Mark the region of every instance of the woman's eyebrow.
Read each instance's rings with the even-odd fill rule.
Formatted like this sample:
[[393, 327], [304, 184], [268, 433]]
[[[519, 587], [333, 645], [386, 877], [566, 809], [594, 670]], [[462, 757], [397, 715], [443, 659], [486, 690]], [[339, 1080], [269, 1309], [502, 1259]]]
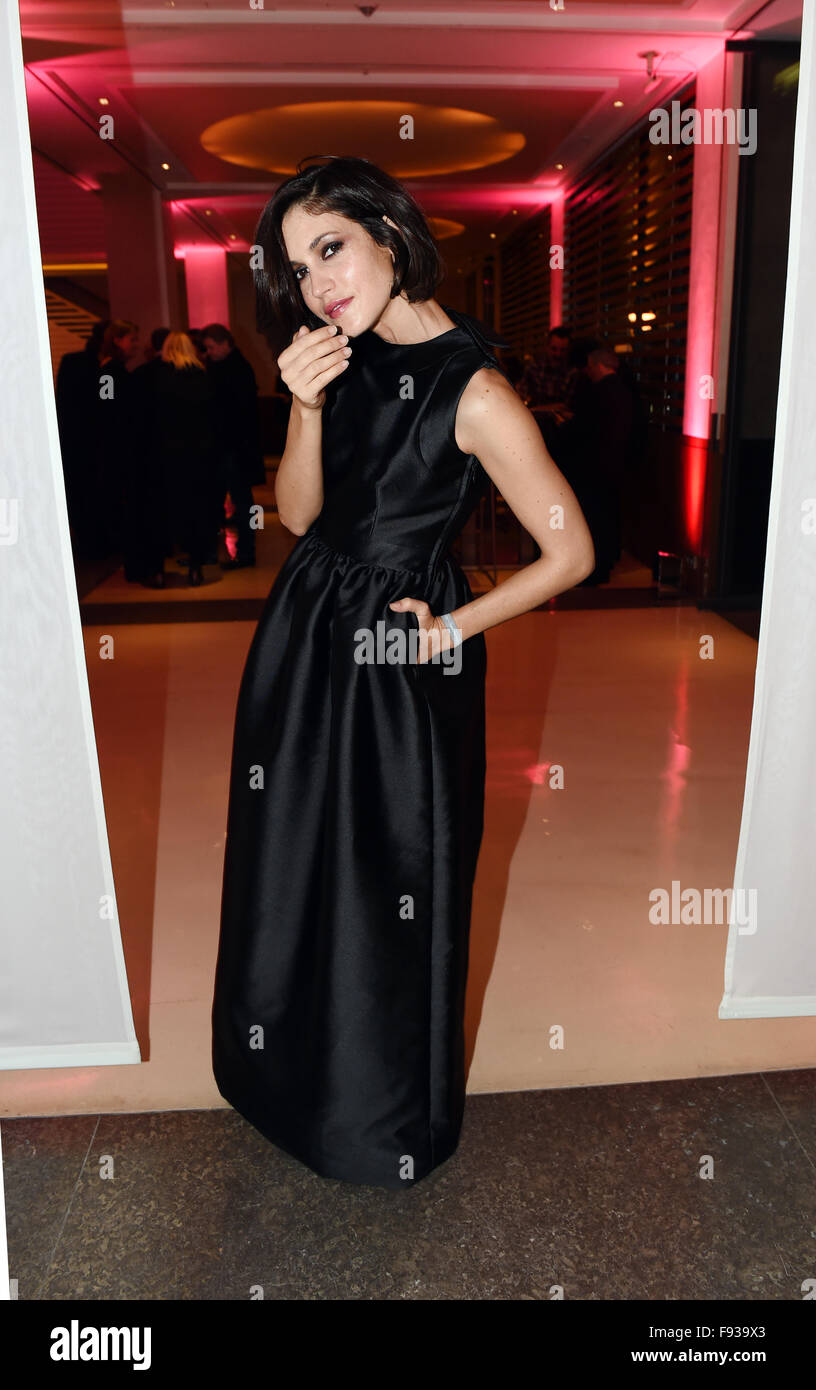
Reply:
[[[308, 248], [310, 251], [314, 249], [322, 239], [326, 237], [339, 235], [339, 233], [335, 231], [326, 231], [313, 239]], [[294, 266], [300, 263], [295, 260], [290, 260], [290, 264]]]

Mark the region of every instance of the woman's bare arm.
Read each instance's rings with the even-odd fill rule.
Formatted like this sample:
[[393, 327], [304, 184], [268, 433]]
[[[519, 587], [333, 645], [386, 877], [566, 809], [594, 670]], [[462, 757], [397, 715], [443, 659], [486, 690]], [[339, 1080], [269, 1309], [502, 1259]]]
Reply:
[[338, 325], [325, 325], [311, 331], [304, 326], [294, 335], [292, 342], [277, 359], [282, 378], [293, 394], [285, 446], [276, 475], [275, 492], [279, 517], [283, 525], [295, 534], [302, 535], [321, 512], [324, 502], [322, 463], [322, 410], [325, 403], [325, 386], [343, 371], [349, 360], [350, 352], [345, 335], [338, 335]]
[[[486, 367], [474, 374], [461, 396], [456, 416], [455, 439], [462, 452], [475, 455], [522, 526], [536, 541], [541, 551], [540, 557], [487, 593], [453, 611], [451, 617], [462, 633], [463, 640], [528, 611], [578, 583], [592, 571], [595, 561], [592, 537], [574, 493], [547, 450], [536, 421], [504, 376]], [[448, 650], [452, 644], [450, 633], [424, 602], [405, 597], [390, 606], [416, 612], [421, 630], [438, 629], [439, 644], [431, 650]]]

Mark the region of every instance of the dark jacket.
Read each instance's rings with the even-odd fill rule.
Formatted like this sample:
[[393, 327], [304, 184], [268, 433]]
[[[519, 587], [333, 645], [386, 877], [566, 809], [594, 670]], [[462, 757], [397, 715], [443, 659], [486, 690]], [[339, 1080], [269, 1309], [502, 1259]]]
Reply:
[[171, 363], [159, 360], [154, 364], [146, 364], [140, 380], [141, 398], [149, 417], [149, 434], [158, 456], [163, 460], [195, 471], [199, 461], [210, 467], [217, 452], [217, 421], [209, 375], [206, 370], [193, 366], [178, 368]]
[[634, 401], [632, 392], [619, 373], [615, 372], [605, 376], [593, 384], [590, 399], [592, 433], [591, 446], [596, 452], [597, 461], [602, 474], [616, 484], [622, 483], [625, 477], [634, 422]]
[[574, 415], [557, 429], [553, 452], [554, 459], [581, 498], [583, 488], [597, 481], [609, 482], [617, 486], [623, 483], [629, 468], [634, 422], [634, 398], [631, 390], [618, 372], [606, 375], [596, 382], [591, 382], [584, 374], [580, 389], [576, 394]]
[[89, 448], [89, 432], [92, 428], [97, 396], [99, 371], [97, 353], [91, 348], [87, 347], [79, 351], [65, 354], [62, 358], [58, 369], [55, 386], [55, 396], [61, 447], [67, 472], [75, 460], [82, 460]]
[[207, 373], [213, 388], [216, 436], [220, 452], [229, 473], [236, 469], [239, 478], [250, 486], [264, 483], [266, 478], [260, 438], [257, 383], [252, 367], [237, 347], [233, 348], [222, 360], [207, 362]]

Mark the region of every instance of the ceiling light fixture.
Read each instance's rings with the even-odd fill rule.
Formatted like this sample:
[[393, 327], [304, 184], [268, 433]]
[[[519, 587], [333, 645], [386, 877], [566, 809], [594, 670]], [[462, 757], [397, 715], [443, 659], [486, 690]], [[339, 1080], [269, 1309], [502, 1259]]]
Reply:
[[637, 56], [646, 60], [646, 69], [647, 77], [650, 81], [654, 74], [654, 59], [659, 56], [659, 52], [655, 50], [640, 51]]
[[661, 80], [656, 74], [654, 60], [662, 57], [658, 51], [654, 50], [646, 50], [638, 53], [637, 56], [646, 60], [646, 71], [647, 81], [644, 87], [644, 94], [649, 92], [659, 85]]

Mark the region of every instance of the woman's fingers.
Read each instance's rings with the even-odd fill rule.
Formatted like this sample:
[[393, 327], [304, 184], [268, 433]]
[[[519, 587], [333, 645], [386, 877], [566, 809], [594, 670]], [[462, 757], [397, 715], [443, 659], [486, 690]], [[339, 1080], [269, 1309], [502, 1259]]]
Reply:
[[323, 386], [340, 374], [347, 364], [351, 353], [345, 335], [338, 335], [334, 326], [326, 325], [315, 330], [299, 329], [291, 345], [277, 359], [282, 379], [293, 395], [311, 404], [315, 401]]
[[410, 611], [416, 613], [418, 617], [430, 618], [430, 606], [426, 601], [410, 597], [404, 597], [395, 601], [391, 601], [390, 606], [405, 611]]
[[[317, 395], [328, 382], [338, 375], [348, 365], [349, 359], [345, 358], [324, 369], [301, 386], [300, 391], [308, 394]], [[297, 390], [293, 394], [300, 394]]]
[[302, 364], [318, 359], [326, 353], [332, 351], [338, 338], [338, 326], [334, 325], [325, 325], [320, 328], [303, 333], [299, 330], [292, 343], [278, 358], [278, 366], [283, 370], [294, 368], [299, 369]]

